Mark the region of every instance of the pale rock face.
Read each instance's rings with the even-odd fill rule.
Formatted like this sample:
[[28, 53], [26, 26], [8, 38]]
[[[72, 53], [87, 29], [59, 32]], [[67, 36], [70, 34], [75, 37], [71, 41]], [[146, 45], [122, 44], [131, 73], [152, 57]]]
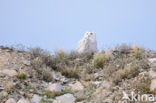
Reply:
[[156, 77], [156, 72], [152, 70], [149, 72], [149, 77], [153, 79]]
[[32, 99], [31, 100], [32, 103], [40, 103], [42, 98], [41, 97], [37, 95], [33, 95]]
[[150, 63], [150, 65], [156, 66], [156, 58], [149, 58], [148, 60]]
[[4, 103], [16, 103], [16, 100], [12, 98], [10, 98]]
[[53, 103], [75, 103], [75, 99], [76, 100], [74, 96], [73, 95], [68, 93], [69, 94], [65, 94], [61, 96], [57, 97], [56, 96], [56, 101], [55, 99]]
[[63, 88], [63, 86], [57, 83], [53, 83], [55, 84], [51, 84], [46, 90], [48, 91], [55, 92], [61, 92], [61, 91]]
[[81, 83], [77, 81], [73, 86], [72, 84], [72, 89], [75, 91], [81, 91], [85, 88], [84, 87]]
[[86, 32], [84, 38], [83, 39], [79, 41], [77, 49], [77, 52], [81, 54], [82, 53], [96, 53], [98, 51], [97, 46], [96, 35], [92, 32]]
[[0, 73], [0, 74], [4, 74], [11, 77], [17, 75], [17, 72], [15, 70], [3, 69], [5, 70], [1, 70]]
[[152, 92], [155, 88], [156, 90], [156, 79], [155, 79], [151, 81], [150, 89]]
[[21, 99], [16, 103], [31, 103], [31, 102], [25, 99]]

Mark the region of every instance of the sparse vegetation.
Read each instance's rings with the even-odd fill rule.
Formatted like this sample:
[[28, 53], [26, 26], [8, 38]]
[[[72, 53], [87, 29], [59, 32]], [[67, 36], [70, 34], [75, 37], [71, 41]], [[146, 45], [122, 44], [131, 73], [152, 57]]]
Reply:
[[99, 68], [103, 68], [104, 65], [106, 60], [104, 51], [101, 52], [96, 54], [93, 59], [96, 67]]
[[17, 78], [22, 79], [26, 79], [27, 77], [27, 75], [20, 70], [18, 70], [17, 73]]
[[[80, 102], [82, 101], [89, 102], [92, 100], [97, 103], [103, 102], [106, 98], [105, 96], [107, 92], [110, 93], [107, 98], [109, 99], [109, 95], [114, 96], [118, 95], [118, 98], [112, 97], [113, 102], [116, 102], [122, 98], [119, 96], [123, 94], [119, 89], [123, 89], [127, 92], [133, 90], [140, 93], [150, 93], [155, 94], [156, 90], [152, 91], [149, 90], [151, 82], [151, 80], [147, 74], [149, 73], [149, 68], [153, 68], [149, 63], [148, 59], [151, 55], [150, 52], [146, 52], [146, 50], [142, 49], [137, 46], [132, 47], [128, 45], [124, 44], [119, 46], [114, 49], [111, 49], [108, 53], [105, 49], [95, 54], [79, 54], [75, 51], [67, 52], [61, 49], [56, 51], [53, 55], [49, 51], [38, 48], [31, 48], [27, 54], [30, 54], [29, 59], [31, 61], [31, 65], [22, 65], [20, 69], [16, 69], [17, 73], [17, 76], [10, 78], [14, 81], [18, 81], [14, 83], [18, 89], [22, 91], [20, 95], [24, 96], [24, 98], [28, 94], [35, 93], [41, 96], [46, 98], [45, 100], [42, 98], [44, 102], [52, 102], [58, 96], [69, 93], [76, 97], [76, 102]], [[63, 91], [59, 92], [55, 92], [45, 91], [45, 86], [53, 82], [57, 82], [64, 86]], [[83, 84], [84, 88], [82, 94], [77, 91], [72, 93], [72, 85], [76, 82], [74, 81], [79, 81]], [[8, 93], [13, 93], [17, 91], [13, 91], [14, 87], [12, 82], [8, 83], [7, 81], [8, 87], [5, 88]], [[98, 91], [99, 93], [97, 99], [93, 100], [94, 94], [99, 88], [103, 88]], [[106, 83], [102, 81], [107, 81], [110, 89], [104, 87]], [[3, 74], [0, 74], [0, 80], [7, 76]], [[43, 87], [41, 84], [43, 83], [47, 84]], [[53, 73], [55, 73], [55, 78], [53, 78]], [[151, 54], [154, 55], [156, 54]], [[23, 64], [23, 60], [22, 63]]]

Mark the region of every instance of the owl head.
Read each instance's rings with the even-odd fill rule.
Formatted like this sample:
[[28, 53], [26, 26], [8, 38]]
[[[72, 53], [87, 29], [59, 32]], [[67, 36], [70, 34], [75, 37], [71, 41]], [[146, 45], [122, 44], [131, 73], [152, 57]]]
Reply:
[[93, 32], [87, 31], [89, 32], [86, 32], [84, 37], [87, 38], [94, 38], [95, 36]]

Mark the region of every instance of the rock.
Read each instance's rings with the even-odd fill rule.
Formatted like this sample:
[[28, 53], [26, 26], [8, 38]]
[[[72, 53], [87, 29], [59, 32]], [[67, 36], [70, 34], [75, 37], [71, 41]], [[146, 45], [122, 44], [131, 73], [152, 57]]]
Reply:
[[84, 87], [78, 80], [73, 86], [72, 84], [72, 90], [77, 91], [81, 91], [85, 88]]
[[109, 59], [114, 58], [113, 51], [114, 50], [109, 50], [109, 49], [105, 51], [106, 58]]
[[2, 91], [1, 93], [0, 91], [0, 97], [4, 97], [8, 96], [8, 93], [6, 91]]
[[32, 99], [30, 101], [33, 103], [40, 103], [42, 98], [39, 96], [35, 94], [36, 95], [33, 95]]
[[11, 77], [17, 75], [17, 72], [14, 70], [5, 69], [1, 71], [0, 70], [0, 74], [6, 75]]
[[96, 35], [92, 32], [86, 32], [84, 38], [83, 39], [79, 41], [77, 49], [77, 52], [81, 54], [82, 53], [96, 53], [98, 51], [97, 46]]
[[105, 103], [112, 103], [114, 102], [110, 99], [106, 99], [102, 102]]
[[152, 70], [149, 72], [149, 77], [153, 79], [156, 77], [156, 72]]
[[74, 96], [71, 94], [64, 94], [64, 95], [57, 97], [56, 96], [56, 101], [55, 99], [53, 103], [75, 103], [75, 99], [76, 100]]
[[150, 90], [152, 91], [156, 89], [156, 79], [155, 79], [151, 81]]
[[68, 79], [61, 75], [62, 76], [57, 76], [55, 72], [52, 72], [53, 79], [58, 80], [56, 81], [60, 81], [64, 83], [65, 83], [69, 81]]
[[4, 90], [4, 88], [2, 87], [0, 87], [0, 92]]
[[20, 99], [17, 103], [32, 103], [28, 100], [24, 99]]
[[31, 62], [27, 60], [24, 60], [23, 63], [24, 65], [29, 66], [31, 65]]
[[12, 98], [10, 98], [4, 103], [16, 103], [16, 100]]
[[107, 81], [103, 81], [101, 85], [103, 88], [108, 89], [111, 87], [111, 83]]
[[61, 92], [61, 91], [63, 88], [63, 86], [57, 83], [56, 83], [49, 85], [49, 87], [45, 90], [49, 91], [54, 92]]
[[100, 81], [93, 81], [92, 83], [93, 85], [97, 85], [98, 86], [102, 84], [102, 82]]
[[150, 63], [150, 65], [156, 66], [156, 58], [149, 58], [148, 60]]

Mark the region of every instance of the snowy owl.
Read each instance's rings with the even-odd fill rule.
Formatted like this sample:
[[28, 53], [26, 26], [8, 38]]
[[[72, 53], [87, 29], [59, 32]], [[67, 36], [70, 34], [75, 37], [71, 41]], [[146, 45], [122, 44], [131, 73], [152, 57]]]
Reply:
[[83, 39], [79, 41], [77, 49], [78, 54], [79, 53], [94, 53], [98, 51], [97, 46], [96, 35], [92, 32], [86, 32]]

